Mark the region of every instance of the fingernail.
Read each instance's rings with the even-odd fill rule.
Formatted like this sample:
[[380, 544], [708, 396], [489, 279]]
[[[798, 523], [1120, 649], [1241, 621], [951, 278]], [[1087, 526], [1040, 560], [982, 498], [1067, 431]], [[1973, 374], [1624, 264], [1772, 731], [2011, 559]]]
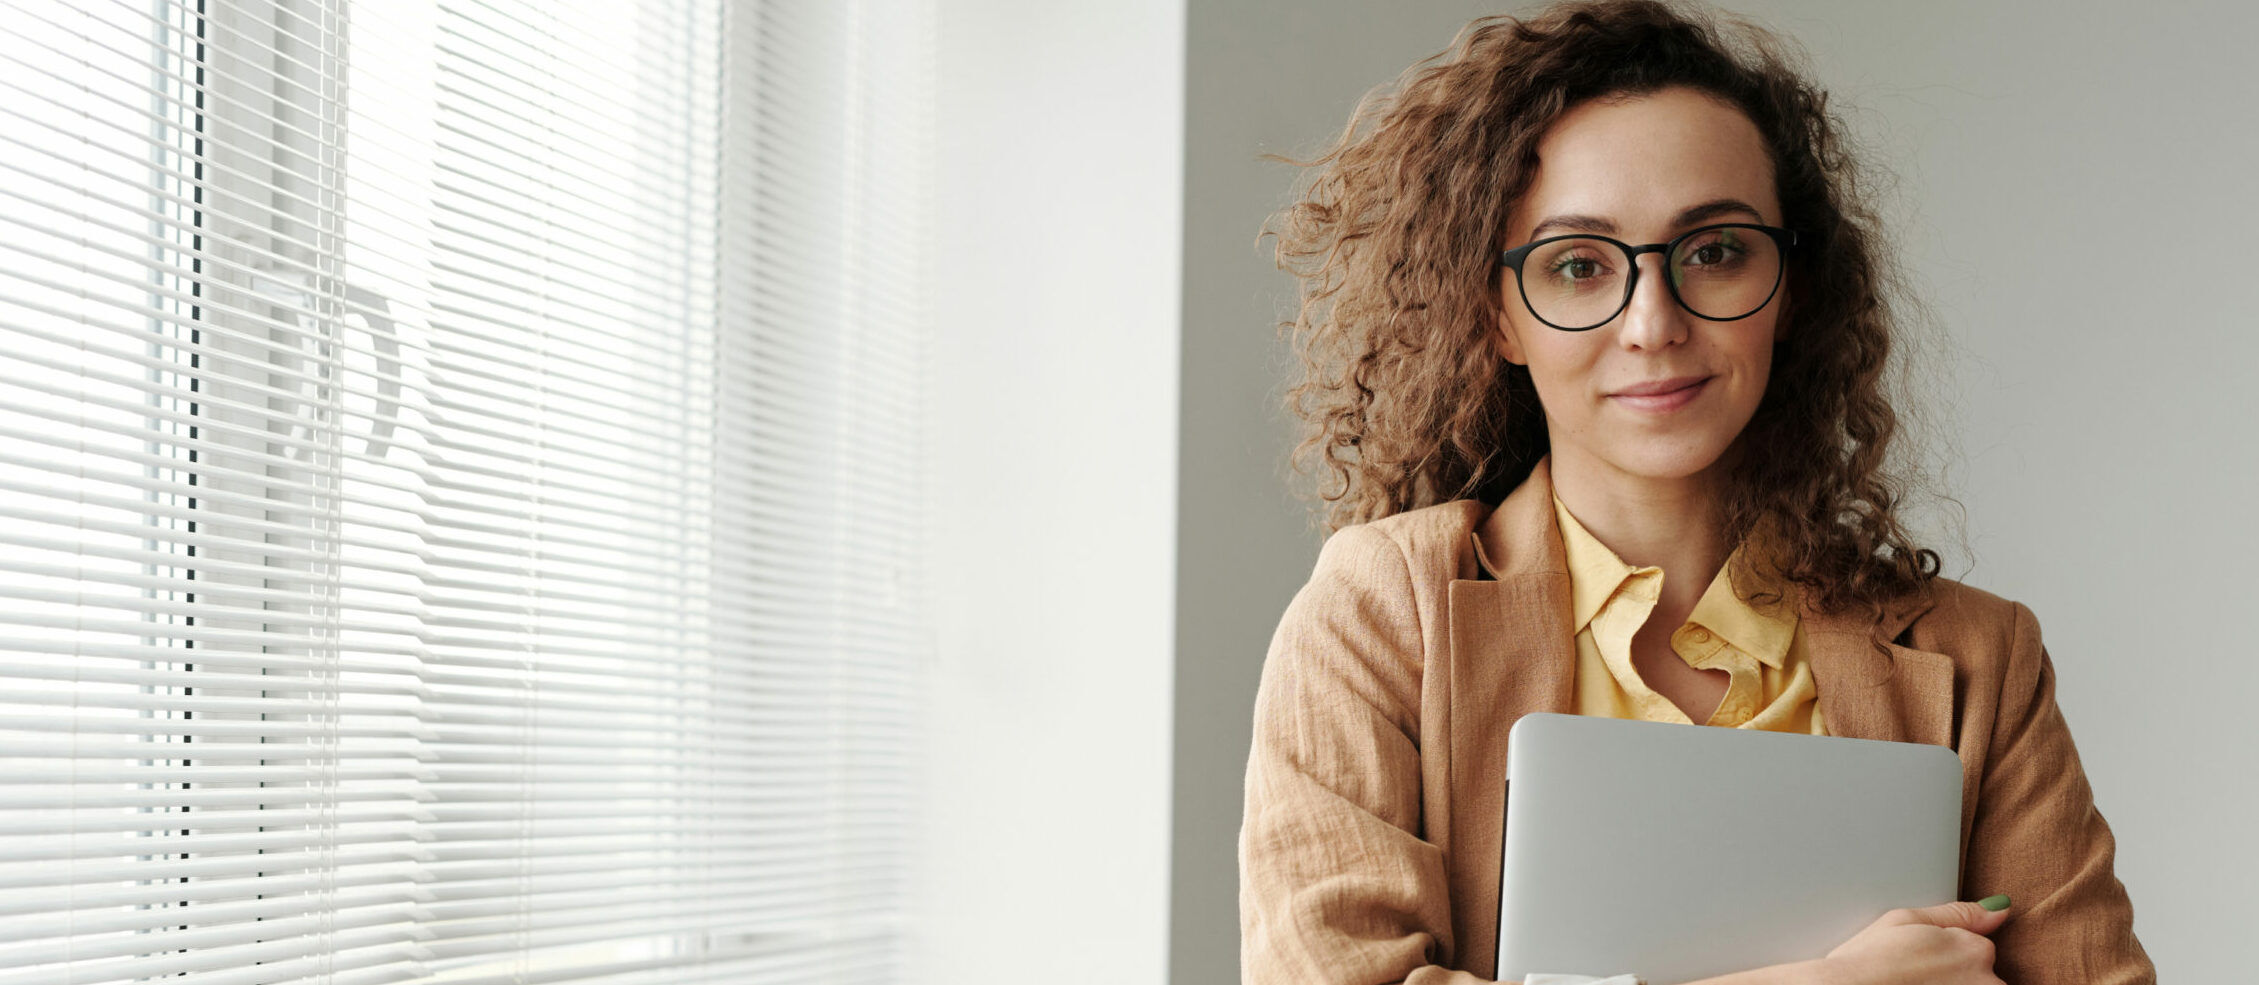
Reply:
[[2005, 894], [1997, 894], [1978, 901], [1978, 905], [1988, 911], [1997, 911], [2005, 909], [2010, 905], [2010, 897]]

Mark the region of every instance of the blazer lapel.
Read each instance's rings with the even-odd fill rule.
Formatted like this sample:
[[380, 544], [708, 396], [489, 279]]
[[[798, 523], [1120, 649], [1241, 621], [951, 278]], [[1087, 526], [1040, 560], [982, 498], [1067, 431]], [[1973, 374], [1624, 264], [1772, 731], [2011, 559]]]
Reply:
[[1553, 511], [1548, 461], [1541, 459], [1531, 474], [1478, 526], [1472, 538], [1479, 576], [1451, 581], [1447, 590], [1450, 650], [1448, 747], [1450, 788], [1449, 810], [1430, 818], [1430, 840], [1442, 846], [1453, 896], [1456, 966], [1487, 976], [1494, 970], [1509, 728], [1528, 712], [1572, 712], [1575, 658], [1569, 575]]
[[1925, 600], [1904, 600], [1887, 608], [1879, 622], [1868, 614], [1850, 611], [1828, 614], [1804, 607], [1802, 615], [1819, 708], [1831, 735], [1952, 747], [1954, 663], [1948, 656], [1890, 642], [1931, 603]]

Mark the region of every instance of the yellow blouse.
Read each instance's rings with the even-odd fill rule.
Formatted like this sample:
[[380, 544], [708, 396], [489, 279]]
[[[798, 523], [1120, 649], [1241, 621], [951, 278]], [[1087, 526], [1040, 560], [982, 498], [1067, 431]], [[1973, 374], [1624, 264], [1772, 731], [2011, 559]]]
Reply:
[[[1670, 641], [1673, 650], [1693, 668], [1728, 670], [1731, 679], [1727, 693], [1703, 725], [1829, 735], [1816, 700], [1816, 687], [1806, 656], [1808, 648], [1795, 606], [1785, 603], [1756, 607], [1736, 597], [1729, 581], [1735, 558], [1729, 558]], [[1642, 681], [1631, 660], [1631, 641], [1658, 601], [1665, 572], [1657, 566], [1632, 568], [1588, 532], [1555, 496], [1553, 502], [1569, 567], [1578, 664], [1573, 691], [1578, 714], [1691, 724], [1686, 712]]]

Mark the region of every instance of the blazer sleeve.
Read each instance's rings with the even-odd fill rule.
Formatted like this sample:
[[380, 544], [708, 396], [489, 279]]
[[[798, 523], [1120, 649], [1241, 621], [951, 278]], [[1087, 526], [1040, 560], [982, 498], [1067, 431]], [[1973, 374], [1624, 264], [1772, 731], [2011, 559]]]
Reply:
[[1420, 837], [1422, 800], [1418, 716], [1424, 648], [1411, 580], [1403, 552], [1386, 534], [1351, 525], [1326, 542], [1311, 578], [1290, 603], [1268, 649], [1257, 694], [1239, 845], [1242, 982], [1246, 985], [1381, 985], [1472, 985], [1490, 980], [1438, 965], [1452, 953], [1449, 893], [1441, 849]]
[[2017, 602], [1998, 714], [1994, 719], [1964, 873], [1965, 896], [2005, 892], [2012, 896], [2011, 917], [1993, 936], [1995, 975], [2009, 985], [2155, 985], [2156, 971], [2134, 933], [2131, 900], [2113, 871], [2114, 837], [2097, 808], [2065, 720], [2055, 701], [2055, 672], [2033, 613]]

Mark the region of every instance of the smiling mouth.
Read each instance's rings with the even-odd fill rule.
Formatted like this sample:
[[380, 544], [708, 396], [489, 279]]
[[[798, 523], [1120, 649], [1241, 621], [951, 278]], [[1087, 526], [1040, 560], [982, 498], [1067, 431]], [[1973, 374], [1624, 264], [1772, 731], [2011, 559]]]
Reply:
[[1706, 385], [1715, 377], [1704, 377], [1680, 388], [1664, 392], [1643, 394], [1621, 393], [1611, 394], [1610, 398], [1634, 409], [1655, 412], [1665, 412], [1678, 409], [1690, 402], [1706, 390]]

